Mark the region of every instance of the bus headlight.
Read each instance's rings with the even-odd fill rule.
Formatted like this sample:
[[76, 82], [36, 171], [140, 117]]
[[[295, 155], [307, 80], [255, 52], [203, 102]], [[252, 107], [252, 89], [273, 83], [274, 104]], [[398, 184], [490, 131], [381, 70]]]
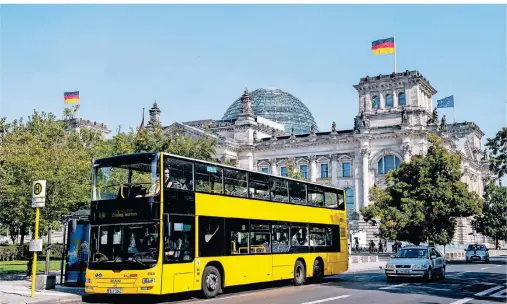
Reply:
[[151, 284], [155, 283], [155, 279], [153, 278], [143, 278], [142, 283], [143, 284]]
[[91, 279], [90, 278], [86, 278], [86, 283], [91, 283]]

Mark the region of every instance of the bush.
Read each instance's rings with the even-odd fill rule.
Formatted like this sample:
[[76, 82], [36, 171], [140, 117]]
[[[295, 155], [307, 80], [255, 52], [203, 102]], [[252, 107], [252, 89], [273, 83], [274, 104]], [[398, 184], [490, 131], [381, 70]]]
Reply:
[[14, 245], [10, 245], [8, 246], [1, 246], [0, 249], [0, 261], [10, 261], [19, 259], [23, 256], [22, 252], [22, 248], [19, 246]]

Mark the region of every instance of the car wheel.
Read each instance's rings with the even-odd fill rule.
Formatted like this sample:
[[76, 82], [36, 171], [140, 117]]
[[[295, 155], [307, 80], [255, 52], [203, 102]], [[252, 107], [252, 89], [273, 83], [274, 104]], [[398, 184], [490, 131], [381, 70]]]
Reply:
[[303, 285], [306, 279], [306, 270], [304, 264], [299, 260], [297, 260], [294, 267], [294, 273], [293, 284], [296, 286]]
[[433, 280], [433, 270], [430, 268], [429, 267], [425, 275], [425, 280], [428, 282], [432, 282]]
[[202, 283], [202, 289], [203, 293], [206, 298], [212, 298], [216, 296], [221, 290], [222, 283], [221, 280], [221, 275], [217, 268], [213, 266], [207, 266], [203, 272]]
[[443, 280], [446, 278], [446, 271], [445, 267], [442, 267], [442, 269], [439, 277], [442, 281]]

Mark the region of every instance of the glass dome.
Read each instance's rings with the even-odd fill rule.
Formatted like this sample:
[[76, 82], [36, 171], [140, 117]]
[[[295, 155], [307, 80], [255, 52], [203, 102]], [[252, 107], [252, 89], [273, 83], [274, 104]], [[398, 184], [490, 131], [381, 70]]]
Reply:
[[[315, 131], [318, 131], [314, 118], [308, 108], [297, 98], [290, 94], [277, 89], [263, 89], [261, 88], [249, 93], [251, 98], [252, 108], [254, 114], [279, 123], [284, 124], [286, 133], [290, 133], [292, 128], [294, 128], [294, 133], [297, 134], [309, 133], [312, 125], [315, 126]], [[227, 109], [222, 119], [225, 120], [233, 120], [237, 119], [242, 109], [241, 96]]]

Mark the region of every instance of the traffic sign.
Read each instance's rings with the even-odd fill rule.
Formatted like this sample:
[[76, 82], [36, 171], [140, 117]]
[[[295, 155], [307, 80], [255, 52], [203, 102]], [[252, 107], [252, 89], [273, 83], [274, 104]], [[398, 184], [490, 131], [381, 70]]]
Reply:
[[42, 250], [43, 242], [42, 244], [42, 239], [32, 239], [31, 241], [30, 239], [29, 252], [41, 252]]
[[46, 180], [39, 180], [33, 182], [32, 195], [32, 203], [31, 207], [34, 208], [41, 208], [45, 206], [46, 188]]

